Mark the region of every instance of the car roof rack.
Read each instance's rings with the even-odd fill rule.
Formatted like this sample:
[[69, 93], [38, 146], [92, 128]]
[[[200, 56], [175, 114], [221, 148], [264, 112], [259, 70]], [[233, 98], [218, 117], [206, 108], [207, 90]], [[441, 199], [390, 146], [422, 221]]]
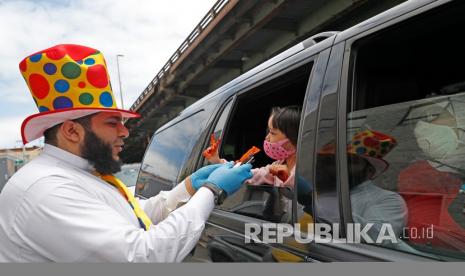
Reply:
[[314, 35], [310, 37], [302, 42], [305, 49], [316, 44], [340, 32], [336, 31], [328, 31], [326, 32], [322, 32]]

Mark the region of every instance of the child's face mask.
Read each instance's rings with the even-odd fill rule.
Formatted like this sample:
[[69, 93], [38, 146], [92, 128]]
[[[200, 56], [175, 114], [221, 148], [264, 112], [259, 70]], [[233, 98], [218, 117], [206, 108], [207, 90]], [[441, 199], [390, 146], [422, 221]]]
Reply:
[[281, 146], [290, 141], [287, 138], [282, 140], [273, 143], [266, 140], [264, 140], [264, 144], [263, 145], [265, 153], [271, 158], [275, 160], [283, 160], [288, 158], [294, 154], [295, 153], [295, 149], [287, 150]]
[[456, 151], [459, 144], [464, 142], [459, 141], [457, 135], [452, 127], [443, 125], [439, 125], [420, 121], [415, 125], [414, 134], [416, 138], [418, 145], [422, 149], [424, 153], [434, 160], [442, 160]]

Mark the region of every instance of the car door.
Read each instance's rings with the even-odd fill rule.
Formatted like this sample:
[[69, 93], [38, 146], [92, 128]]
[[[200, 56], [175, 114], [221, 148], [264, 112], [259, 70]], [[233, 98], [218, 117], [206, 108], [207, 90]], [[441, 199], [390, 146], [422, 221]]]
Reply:
[[[319, 259], [308, 258], [308, 249], [306, 245], [297, 243], [295, 238], [287, 237], [281, 242], [259, 242], [248, 239], [247, 231], [256, 226], [273, 228], [282, 225], [293, 226], [297, 219], [297, 213], [302, 213], [305, 206], [298, 204], [296, 198], [295, 190], [278, 189], [268, 186], [263, 185], [255, 187], [245, 186], [222, 205], [215, 208], [206, 224], [206, 227], [193, 253], [186, 261], [241, 262], [315, 262]], [[302, 87], [301, 96], [294, 98], [287, 103], [285, 99], [279, 104], [283, 105], [295, 103], [293, 101], [315, 105], [319, 99], [318, 93], [321, 89], [322, 81], [317, 81], [323, 77], [326, 67], [330, 50], [327, 46], [326, 51], [319, 52], [313, 49], [289, 62], [292, 66], [285, 67], [280, 70], [271, 68], [272, 76], [264, 77], [258, 77], [243, 89], [237, 88], [239, 92], [225, 101], [218, 115], [211, 133], [224, 141], [222, 152], [225, 156], [234, 156], [235, 152], [244, 152], [251, 144], [238, 150], [238, 146], [234, 147], [228, 144], [228, 140], [241, 140], [240, 145], [249, 143], [248, 138], [229, 138], [224, 135], [231, 135], [234, 126], [252, 136], [256, 136], [252, 131], [258, 127], [247, 121], [254, 126], [248, 126], [243, 123], [238, 127], [235, 121], [248, 110], [248, 116], [256, 120], [266, 111], [262, 110], [259, 103], [265, 104], [268, 98], [274, 99], [274, 95], [267, 95], [257, 99], [261, 93], [269, 93], [270, 89], [276, 88], [275, 95], [282, 95], [281, 91], [287, 91], [286, 84], [294, 87]], [[280, 198], [283, 193], [287, 199], [287, 212], [278, 212], [276, 198]], [[266, 133], [264, 128], [262, 132], [257, 132], [262, 142]], [[309, 198], [303, 202], [311, 202], [311, 194], [306, 194]], [[297, 81], [291, 78], [301, 74]], [[255, 114], [249, 107], [259, 110]], [[265, 113], [263, 118], [267, 119], [268, 113]], [[292, 86], [291, 82], [300, 83]], [[285, 88], [278, 90], [283, 84]], [[265, 157], [256, 156], [260, 159]]]

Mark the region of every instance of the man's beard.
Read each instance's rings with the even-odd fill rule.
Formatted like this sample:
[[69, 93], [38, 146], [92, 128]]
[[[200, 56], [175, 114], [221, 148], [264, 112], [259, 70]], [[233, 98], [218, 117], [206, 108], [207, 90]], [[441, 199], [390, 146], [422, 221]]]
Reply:
[[112, 154], [112, 145], [105, 142], [101, 139], [91, 130], [85, 129], [85, 136], [83, 145], [81, 147], [81, 153], [82, 157], [88, 160], [94, 167], [97, 172], [103, 175], [111, 174], [121, 171], [122, 161], [118, 160], [114, 160]]

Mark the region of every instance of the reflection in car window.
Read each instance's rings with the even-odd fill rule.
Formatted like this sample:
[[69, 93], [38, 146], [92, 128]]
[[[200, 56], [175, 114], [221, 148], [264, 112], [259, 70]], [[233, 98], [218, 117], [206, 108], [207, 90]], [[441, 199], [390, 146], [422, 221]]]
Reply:
[[198, 140], [202, 130], [207, 121], [206, 112], [201, 111], [196, 113], [169, 127], [155, 134], [149, 147], [146, 152], [137, 185], [136, 192], [145, 197], [155, 196], [161, 190], [169, 190], [179, 181], [177, 178], [186, 159], [190, 154], [195, 143]]
[[[442, 259], [465, 259], [465, 166], [465, 77], [463, 67], [465, 63], [464, 44], [450, 41], [431, 43], [437, 35], [447, 37], [460, 30], [465, 23], [462, 11], [451, 9], [445, 12], [430, 15], [427, 22], [412, 21], [399, 28], [391, 29], [375, 39], [354, 44], [356, 50], [355, 77], [352, 95], [348, 99], [347, 130], [347, 155], [352, 215], [353, 221], [363, 224], [372, 223], [389, 223], [397, 237], [401, 237], [395, 242], [384, 242], [377, 245]], [[417, 34], [416, 39], [410, 39], [413, 32]], [[376, 231], [369, 234], [372, 238], [377, 235]], [[433, 23], [440, 19], [442, 24]]]
[[121, 167], [121, 171], [115, 174], [116, 177], [120, 180], [128, 187], [132, 187], [136, 185], [137, 178], [139, 173], [140, 165], [140, 163], [137, 163], [133, 164], [125, 164]]

